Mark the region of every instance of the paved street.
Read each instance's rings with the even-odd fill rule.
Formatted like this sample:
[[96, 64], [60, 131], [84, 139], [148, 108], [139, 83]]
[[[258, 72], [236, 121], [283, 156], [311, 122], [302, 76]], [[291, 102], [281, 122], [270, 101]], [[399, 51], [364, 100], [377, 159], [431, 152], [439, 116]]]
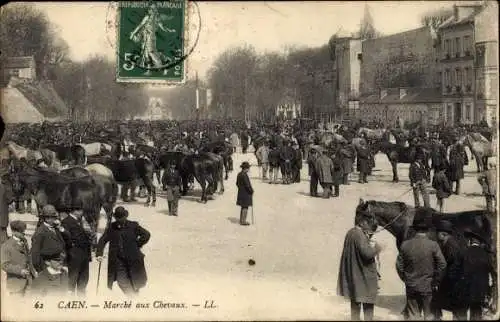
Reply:
[[[238, 224], [239, 208], [235, 205], [236, 195], [235, 179], [237, 172], [233, 172], [225, 183], [226, 192], [207, 204], [197, 202], [199, 194], [182, 198], [178, 217], [167, 216], [167, 205], [163, 195], [159, 196], [156, 208], [146, 208], [139, 204], [127, 204], [131, 220], [136, 220], [153, 234], [150, 241], [143, 249], [149, 277], [149, 284], [132, 303], [151, 303], [149, 308], [133, 310], [119, 309], [104, 309], [104, 300], [123, 300], [116, 284], [112, 292], [106, 289], [106, 261], [102, 265], [99, 296], [95, 297], [98, 265], [95, 261], [91, 263], [91, 278], [88, 288], [87, 310], [57, 310], [56, 300], [44, 299], [47, 309], [35, 313], [40, 320], [57, 319], [116, 319], [147, 320], [171, 319], [178, 320], [207, 319], [307, 319], [311, 320], [332, 319], [349, 320], [349, 304], [335, 294], [339, 262], [345, 233], [353, 226], [355, 208], [360, 198], [388, 201], [400, 200], [413, 205], [412, 192], [403, 193], [409, 189], [408, 165], [399, 165], [401, 183], [391, 184], [392, 175], [386, 155], [378, 154], [376, 160], [376, 169], [368, 184], [357, 184], [357, 173], [352, 176], [350, 186], [341, 186], [341, 197], [327, 200], [308, 197], [309, 180], [302, 180], [300, 184], [286, 185], [271, 185], [260, 180], [254, 156], [250, 153], [234, 155], [234, 169], [238, 170], [241, 162], [247, 160], [253, 165], [249, 173], [255, 190], [253, 214], [257, 224], [245, 228]], [[375, 319], [399, 320], [404, 301], [404, 288], [395, 271], [396, 246], [394, 238], [385, 231], [375, 237], [387, 246], [381, 255], [381, 270], [380, 295], [375, 311]], [[483, 208], [485, 203], [480, 194], [481, 190], [476, 180], [475, 161], [467, 168], [461, 196], [450, 196], [444, 208], [450, 211]], [[185, 303], [186, 308], [162, 309], [150, 307], [155, 300], [171, 303]], [[27, 310], [35, 301], [29, 300], [22, 310], [15, 312], [17, 319], [23, 319], [24, 313], [32, 319], [34, 311]], [[12, 219], [34, 220], [34, 216], [12, 214]], [[217, 308], [203, 308], [206, 300], [210, 302]], [[307, 178], [307, 166], [303, 165], [302, 178]], [[257, 263], [253, 266], [247, 265], [250, 258]], [[431, 205], [435, 206], [435, 198], [431, 194]], [[100, 308], [91, 308], [90, 304], [99, 304]]]

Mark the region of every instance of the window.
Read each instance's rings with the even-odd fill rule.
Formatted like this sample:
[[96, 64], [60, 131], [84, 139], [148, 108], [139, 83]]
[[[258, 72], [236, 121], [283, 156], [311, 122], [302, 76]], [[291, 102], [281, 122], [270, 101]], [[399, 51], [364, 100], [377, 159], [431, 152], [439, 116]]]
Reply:
[[466, 56], [470, 56], [472, 54], [471, 45], [471, 37], [469, 36], [464, 36], [463, 43], [463, 48], [465, 57]]
[[451, 57], [451, 51], [450, 40], [448, 39], [447, 38], [444, 42], [444, 48], [445, 58], [447, 58]]
[[452, 123], [453, 119], [453, 106], [452, 104], [448, 104], [447, 109], [447, 119], [449, 123]]
[[445, 89], [447, 89], [451, 86], [450, 71], [451, 70], [447, 69], [445, 71], [444, 77], [444, 81], [443, 79]]
[[18, 69], [11, 69], [9, 72], [10, 75], [13, 76], [19, 77], [20, 73], [20, 70]]
[[458, 87], [462, 86], [462, 82], [463, 82], [462, 78], [462, 74], [460, 69], [458, 67], [455, 71], [455, 76], [456, 74], [455, 81], [455, 85]]
[[455, 53], [456, 57], [460, 57], [461, 46], [460, 45], [460, 39], [461, 38], [457, 37], [455, 39]]
[[466, 121], [471, 121], [472, 109], [472, 108], [471, 104], [466, 104]]

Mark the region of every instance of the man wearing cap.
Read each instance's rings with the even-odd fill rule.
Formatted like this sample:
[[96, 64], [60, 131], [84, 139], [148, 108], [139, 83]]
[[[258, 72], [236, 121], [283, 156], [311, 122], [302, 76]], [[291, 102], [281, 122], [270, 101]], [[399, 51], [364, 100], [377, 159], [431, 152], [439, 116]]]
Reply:
[[409, 320], [421, 319], [423, 314], [425, 320], [431, 320], [433, 317], [431, 304], [432, 300], [432, 294], [439, 284], [446, 269], [446, 262], [438, 244], [434, 241], [428, 238], [427, 234], [429, 227], [427, 223], [432, 216], [432, 209], [428, 208], [417, 208], [413, 222], [413, 227], [417, 234], [412, 238], [403, 242], [400, 248], [396, 263], [396, 268], [399, 276], [405, 284], [407, 301], [405, 311], [405, 318]]
[[248, 208], [253, 205], [253, 195], [254, 191], [248, 176], [248, 172], [250, 168], [250, 164], [245, 161], [240, 166], [242, 170], [238, 173], [237, 177], [236, 184], [238, 188], [237, 199], [236, 204], [241, 207], [240, 214], [240, 225], [247, 226], [250, 224], [246, 220], [248, 212]]
[[120, 206], [115, 208], [113, 215], [115, 220], [105, 231], [99, 240], [97, 245], [96, 256], [98, 261], [102, 261], [102, 258], [105, 245], [109, 242], [107, 285], [110, 290], [115, 280], [123, 293], [130, 296], [138, 293], [139, 289], [145, 286], [147, 281], [147, 276], [144, 261], [145, 255], [141, 252], [141, 247], [145, 245], [150, 239], [150, 233], [136, 222], [127, 220], [128, 216], [128, 211], [124, 208]]
[[60, 253], [57, 252], [53, 253], [44, 253], [41, 257], [44, 264], [44, 268], [32, 282], [30, 293], [36, 296], [57, 295], [64, 295], [70, 292], [68, 286], [68, 275], [67, 268], [63, 266], [64, 259]]
[[409, 173], [409, 177], [411, 186], [413, 190], [414, 199], [415, 207], [420, 207], [420, 203], [419, 196], [421, 193], [424, 204], [424, 207], [430, 207], [429, 196], [427, 190], [426, 183], [428, 180], [428, 173], [426, 168], [424, 164], [424, 158], [422, 154], [417, 154], [416, 159], [410, 166]]
[[182, 184], [182, 179], [179, 172], [176, 168], [176, 163], [171, 163], [168, 168], [163, 177], [164, 182], [164, 186], [166, 186], [168, 206], [169, 216], [178, 216], [178, 204], [180, 196], [180, 192]]
[[457, 291], [457, 286], [463, 275], [463, 254], [460, 246], [456, 238], [453, 234], [453, 225], [447, 220], [441, 220], [436, 224], [437, 240], [447, 264], [443, 278], [439, 285], [438, 290], [433, 299], [436, 305], [435, 318], [441, 318], [441, 309], [447, 310], [453, 312], [454, 319], [458, 318], [457, 312], [463, 305], [456, 295]]
[[71, 212], [67, 217], [62, 220], [62, 226], [68, 233], [70, 237], [71, 243], [68, 248], [67, 259], [69, 274], [69, 291], [74, 292], [76, 287], [77, 295], [84, 295], [89, 278], [89, 263], [91, 260], [92, 231], [85, 229], [82, 222], [83, 210], [79, 209]]
[[366, 144], [366, 140], [361, 140], [357, 152], [357, 162], [359, 174], [358, 183], [365, 184], [363, 183], [368, 183], [367, 178], [368, 174], [370, 171], [370, 152]]
[[470, 320], [478, 321], [482, 319], [484, 305], [488, 296], [495, 292], [494, 288], [490, 289], [489, 283], [490, 277], [493, 281], [496, 270], [491, 254], [487, 251], [483, 245], [487, 243], [481, 235], [470, 229], [464, 229], [464, 235], [468, 242], [468, 246], [464, 252], [464, 257], [463, 276], [458, 287], [458, 292], [463, 296], [464, 306], [456, 312], [457, 318], [463, 320], [467, 320], [467, 311], [470, 310]]
[[37, 275], [31, 263], [31, 258], [29, 255], [29, 250], [27, 241], [25, 237], [26, 224], [23, 221], [15, 220], [10, 223], [12, 235], [13, 236], [1, 245], [1, 267], [6, 273], [7, 277], [6, 282], [7, 289], [11, 295], [12, 294], [24, 295], [27, 288], [33, 277]]
[[292, 169], [292, 182], [295, 183], [300, 183], [300, 171], [301, 173], [303, 159], [302, 152], [302, 151], [297, 143], [292, 147], [295, 151], [295, 156], [293, 160]]
[[42, 222], [37, 228], [32, 238], [32, 247], [31, 252], [33, 265], [38, 272], [42, 271], [45, 267], [42, 256], [48, 254], [60, 254], [63, 259], [65, 259], [67, 249], [71, 243], [69, 235], [61, 225], [58, 216], [56, 209], [51, 205], [44, 206], [40, 215]]

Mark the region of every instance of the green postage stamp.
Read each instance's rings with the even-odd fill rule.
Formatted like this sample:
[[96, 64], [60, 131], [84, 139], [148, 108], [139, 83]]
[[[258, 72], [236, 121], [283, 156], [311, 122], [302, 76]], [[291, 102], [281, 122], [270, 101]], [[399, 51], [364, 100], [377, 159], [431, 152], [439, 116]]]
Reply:
[[170, 1], [154, 1], [120, 2], [118, 6], [117, 63], [117, 82], [166, 83], [183, 83], [185, 73], [185, 32], [186, 4], [185, 0], [172, 0]]

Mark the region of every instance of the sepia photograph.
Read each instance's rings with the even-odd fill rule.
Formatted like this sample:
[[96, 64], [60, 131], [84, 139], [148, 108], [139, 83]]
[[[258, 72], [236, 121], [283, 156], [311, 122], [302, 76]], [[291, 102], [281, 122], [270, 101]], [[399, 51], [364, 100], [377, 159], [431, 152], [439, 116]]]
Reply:
[[498, 169], [498, 2], [489, 1], [144, 1], [110, 2], [10, 2], [0, 7], [0, 169], [1, 321], [281, 321], [498, 320]]

